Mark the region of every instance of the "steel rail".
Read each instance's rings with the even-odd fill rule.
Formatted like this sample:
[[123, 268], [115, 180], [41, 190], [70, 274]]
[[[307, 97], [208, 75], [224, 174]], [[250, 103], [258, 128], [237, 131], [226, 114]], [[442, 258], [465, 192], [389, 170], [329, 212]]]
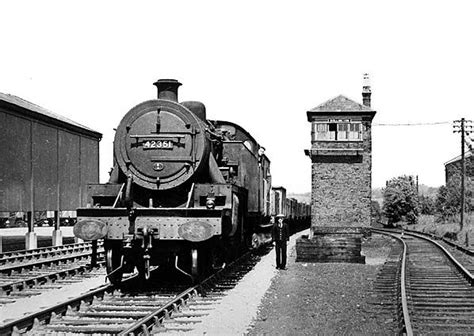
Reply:
[[[169, 317], [173, 312], [178, 310], [178, 305], [183, 305], [199, 292], [205, 296], [208, 289], [212, 287], [212, 281], [218, 281], [221, 275], [225, 277], [229, 271], [231, 271], [237, 266], [238, 268], [238, 263], [246, 260], [250, 253], [246, 253], [238, 259], [209, 277], [199, 284], [189, 288], [179, 294], [174, 298], [168, 301], [158, 309], [142, 318], [122, 332], [118, 335], [149, 334], [149, 331], [156, 325], [162, 322], [164, 318]], [[40, 321], [50, 323], [53, 314], [62, 315], [74, 309], [78, 309], [85, 302], [92, 303], [95, 297], [100, 297], [104, 298], [104, 294], [112, 292], [117, 288], [111, 284], [106, 284], [87, 293], [77, 297], [45, 309], [41, 311], [30, 314], [15, 321], [12, 321], [0, 327], [0, 335], [8, 335], [12, 334], [17, 335], [25, 330], [29, 330], [37, 325], [40, 325]], [[122, 284], [135, 278], [139, 274], [136, 274], [124, 280]]]
[[404, 229], [406, 233], [407, 232], [428, 236], [434, 239], [438, 239], [441, 240], [452, 247], [463, 252], [464, 253], [470, 256], [474, 256], [474, 250], [472, 250], [466, 247], [462, 246], [455, 242], [451, 240], [444, 237], [440, 237], [430, 233], [421, 232], [408, 229]]
[[[474, 256], [474, 250], [470, 249], [467, 247], [461, 245], [447, 238], [438, 236], [432, 233], [424, 232], [417, 231], [405, 228], [402, 230], [405, 232], [414, 233], [430, 237], [437, 240], [441, 240], [452, 247], [470, 256]], [[395, 229], [381, 228], [381, 230], [401, 230], [399, 229]], [[387, 224], [381, 221], [376, 222], [384, 226]]]
[[114, 286], [110, 284], [106, 284], [80, 296], [55, 305], [41, 311], [33, 313], [14, 321], [8, 323], [0, 327], [0, 335], [9, 335], [13, 333], [19, 334], [19, 330], [30, 328], [35, 323], [35, 320], [40, 321], [49, 321], [53, 313], [58, 314], [62, 314], [66, 313], [68, 309], [77, 308], [84, 302], [92, 302], [95, 297], [102, 297], [107, 292], [113, 292]]
[[[27, 287], [31, 288], [39, 284], [44, 284], [50, 281], [55, 281], [61, 278], [66, 278], [67, 276], [71, 276], [93, 270], [95, 268], [88, 264], [86, 265], [82, 265], [54, 272], [54, 273], [45, 274], [21, 280], [17, 280], [12, 282], [0, 285], [0, 292], [9, 293], [15, 290], [21, 290]], [[102, 261], [97, 264], [102, 265], [106, 262]]]
[[413, 330], [408, 307], [408, 303], [406, 285], [406, 279], [407, 273], [406, 271], [407, 265], [406, 261], [407, 257], [407, 246], [403, 239], [392, 232], [381, 229], [372, 229], [373, 232], [377, 232], [383, 234], [388, 235], [397, 240], [403, 245], [403, 248], [401, 262], [400, 288], [401, 296], [402, 309], [403, 319], [403, 323], [405, 327], [405, 332], [407, 336], [413, 336]]
[[455, 266], [458, 270], [468, 281], [471, 285], [472, 286], [474, 286], [474, 278], [470, 271], [465, 268], [453, 255], [440, 244], [437, 242], [429, 238], [417, 233], [409, 232], [410, 233], [405, 233], [419, 238], [427, 241], [435, 245], [443, 251], [443, 252], [448, 258]]
[[17, 256], [8, 257], [0, 260], [0, 268], [19, 263], [29, 262], [36, 261], [43, 259], [65, 256], [82, 253], [86, 253], [91, 248], [83, 247], [73, 249], [66, 249], [60, 250], [53, 252], [44, 252], [37, 254], [33, 254]]
[[[397, 233], [403, 236], [409, 236], [414, 238], [419, 241], [416, 243], [415, 239], [412, 244], [416, 246], [421, 243], [427, 244], [436, 250], [437, 255], [442, 256], [445, 260], [446, 265], [450, 265], [453, 269], [457, 270], [451, 274], [456, 275], [456, 279], [460, 275], [465, 278], [468, 283], [466, 287], [454, 287], [457, 288], [468, 288], [474, 286], [474, 282], [472, 274], [441, 244], [437, 242], [433, 239], [424, 234], [422, 234], [397, 230], [381, 229], [374, 229], [373, 232], [389, 232], [393, 234]], [[426, 324], [422, 324], [424, 323], [417, 320], [420, 319], [419, 314], [423, 314], [423, 311], [427, 309], [426, 306], [430, 304], [430, 301], [423, 301], [418, 293], [416, 301], [411, 303], [411, 305], [420, 306], [418, 312], [417, 308], [413, 307], [412, 314], [416, 318], [415, 322], [416, 322], [415, 326], [418, 328], [432, 328], [429, 323], [437, 323], [435, 322], [429, 322]], [[442, 316], [433, 316], [430, 318], [434, 321], [439, 321], [443, 318], [450, 322], [444, 324], [440, 324], [438, 328], [445, 327], [443, 328], [455, 326], [448, 323], [455, 323], [456, 319], [456, 315], [455, 311], [451, 311]], [[416, 290], [417, 286], [416, 285], [417, 281], [415, 279], [415, 288], [413, 288], [414, 284], [412, 283], [410, 288], [407, 288], [406, 285], [402, 286], [411, 291]], [[462, 314], [459, 318], [461, 322], [458, 323], [462, 326], [467, 320]], [[415, 248], [415, 261], [413, 262], [417, 263], [416, 260], [420, 263], [422, 259], [416, 259], [417, 248]], [[441, 295], [436, 295], [432, 298], [437, 297], [439, 301], [445, 296]], [[407, 273], [401, 277], [403, 279], [410, 280]], [[402, 267], [408, 271], [408, 264], [406, 264]], [[429, 318], [425, 317], [421, 317], [421, 320], [429, 320]], [[468, 303], [465, 309], [469, 309], [469, 305], [473, 303]], [[437, 289], [432, 288], [431, 291], [437, 292]], [[422, 289], [418, 288], [418, 292]], [[437, 305], [441, 304], [441, 300]], [[412, 296], [412, 301], [415, 298]], [[437, 307], [436, 304], [432, 307]], [[460, 300], [458, 299], [454, 304]], [[404, 243], [408, 245], [408, 242]], [[425, 254], [430, 252], [424, 252]], [[466, 296], [466, 301], [468, 298]], [[468, 297], [472, 298], [471, 296]]]
[[410, 275], [408, 279], [410, 283], [409, 291], [411, 298], [410, 304], [412, 317], [414, 321], [417, 333], [446, 333], [450, 334], [461, 333], [470, 334], [474, 325], [472, 318], [473, 293], [470, 273], [441, 245], [429, 238], [422, 235], [408, 233], [404, 235], [413, 239], [405, 241], [412, 252], [410, 252]]
[[[76, 309], [85, 303], [92, 303], [95, 298], [103, 298], [106, 293], [112, 293], [117, 289], [113, 284], [108, 283], [79, 296], [34, 313], [28, 315], [0, 326], [0, 335], [9, 335], [13, 334], [18, 335], [20, 334], [19, 330], [29, 329], [41, 321], [49, 322], [53, 314], [59, 315], [63, 315], [69, 310]], [[125, 278], [122, 282], [123, 284], [136, 278], [139, 275], [135, 273], [129, 277]]]
[[407, 256], [407, 246], [405, 242], [400, 238], [403, 245], [402, 261], [401, 268], [401, 295], [403, 315], [404, 323], [405, 327], [405, 331], [408, 336], [413, 336], [413, 330], [409, 313], [408, 305], [407, 292], [406, 288], [407, 284], [406, 281], [407, 271], [407, 262], [406, 264]]
[[[39, 260], [25, 264], [16, 265], [8, 266], [0, 266], [0, 273], [5, 274], [10, 274], [15, 271], [19, 272], [24, 269], [29, 269], [43, 265], [59, 265], [60, 263], [69, 261], [77, 259], [83, 259], [87, 257], [91, 256], [92, 252], [85, 252], [83, 253], [70, 255], [66, 257], [62, 257], [53, 259], [47, 259]], [[103, 257], [105, 251], [97, 252], [99, 256]]]
[[[50, 247], [38, 249], [30, 250], [21, 250], [14, 254], [9, 252], [9, 255], [0, 257], [0, 267], [9, 264], [16, 262], [21, 262], [43, 258], [50, 257], [56, 255], [63, 255], [77, 253], [87, 251], [92, 249], [91, 243], [81, 243], [77, 244], [72, 244], [64, 245], [61, 247], [55, 247], [54, 249]], [[103, 247], [103, 242], [98, 246]]]
[[426, 233], [422, 233], [415, 231], [411, 230], [399, 229], [389, 229], [375, 228], [371, 230], [378, 230], [387, 232], [398, 233], [402, 233], [423, 239], [433, 244], [442, 250], [443, 252], [472, 286], [474, 286], [474, 278], [472, 274], [468, 269], [464, 266], [443, 246], [433, 239], [440, 239], [444, 241], [444, 242], [468, 255], [473, 255], [474, 252], [450, 241], [444, 238], [441, 238], [432, 234]]
[[[20, 250], [4, 252], [0, 252], [0, 261], [8, 259], [12, 257], [20, 257], [24, 255], [34, 254], [49, 253], [57, 252], [57, 251], [65, 249], [71, 249], [84, 247], [88, 248], [91, 246], [91, 242], [84, 242], [80, 243], [67, 244], [58, 246], [50, 246], [33, 249], [25, 250]], [[103, 241], [100, 241], [98, 245], [101, 246], [103, 245]]]
[[119, 336], [130, 335], [135, 335], [143, 332], [145, 335], [148, 334], [148, 330], [154, 326], [159, 324], [163, 319], [170, 315], [173, 311], [177, 311], [178, 304], [183, 305], [190, 299], [197, 294], [197, 286], [193, 286], [195, 287], [190, 288], [179, 294], [179, 295], [165, 303], [162, 307], [152, 312], [135, 323], [125, 330], [118, 334]]
[[56, 246], [51, 246], [43, 247], [32, 249], [17, 250], [11, 251], [0, 252], [0, 260], [6, 258], [17, 256], [19, 256], [23, 254], [30, 254], [46, 252], [54, 252], [63, 248], [73, 246], [86, 246], [91, 243], [85, 242], [81, 242], [83, 243], [64, 244], [66, 245]]

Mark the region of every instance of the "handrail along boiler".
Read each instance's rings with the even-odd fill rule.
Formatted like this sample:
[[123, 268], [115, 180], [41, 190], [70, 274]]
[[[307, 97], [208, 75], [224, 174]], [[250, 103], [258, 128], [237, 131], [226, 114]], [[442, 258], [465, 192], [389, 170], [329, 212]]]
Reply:
[[178, 87], [182, 84], [173, 79], [163, 79], [153, 83], [158, 89], [158, 98], [144, 102], [132, 108], [122, 119], [116, 131], [114, 142], [114, 166], [108, 183], [88, 185], [89, 207], [77, 209], [78, 222], [74, 229], [75, 236], [87, 240], [104, 239], [108, 277], [114, 283], [120, 283], [124, 272], [131, 272], [136, 267], [141, 276], [148, 279], [151, 266], [169, 264], [195, 279], [213, 267], [221, 267], [226, 260], [233, 257], [242, 250], [257, 244], [264, 239], [270, 218], [270, 200], [271, 186], [270, 163], [263, 149], [247, 131], [232, 122], [207, 120], [205, 105], [197, 101], [178, 102]]

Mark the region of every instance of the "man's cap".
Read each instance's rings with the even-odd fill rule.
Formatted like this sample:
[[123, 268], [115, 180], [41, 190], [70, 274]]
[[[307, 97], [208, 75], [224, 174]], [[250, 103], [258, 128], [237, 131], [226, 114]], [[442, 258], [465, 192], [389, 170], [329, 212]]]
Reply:
[[275, 216], [278, 218], [283, 218], [286, 216], [283, 214], [279, 214]]

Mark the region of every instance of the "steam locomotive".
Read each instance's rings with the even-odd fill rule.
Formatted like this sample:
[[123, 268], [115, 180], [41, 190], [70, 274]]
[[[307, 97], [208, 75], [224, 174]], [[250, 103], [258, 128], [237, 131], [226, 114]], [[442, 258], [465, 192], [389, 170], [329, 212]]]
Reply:
[[88, 207], [77, 209], [78, 221], [74, 228], [75, 236], [85, 240], [104, 239], [108, 277], [111, 282], [117, 284], [121, 282], [123, 274], [137, 269], [141, 277], [149, 279], [151, 268], [163, 265], [172, 265], [178, 270], [195, 280], [210, 270], [221, 267], [244, 250], [268, 240], [268, 233], [271, 226], [272, 197], [270, 162], [264, 150], [246, 130], [231, 122], [206, 119], [206, 107], [201, 102], [193, 101], [178, 102], [178, 89], [181, 83], [172, 79], [161, 79], [154, 83], [158, 90], [158, 98], [144, 102], [134, 107], [124, 116], [116, 130], [114, 142], [114, 163], [109, 182], [105, 184], [93, 184], [88, 186]]

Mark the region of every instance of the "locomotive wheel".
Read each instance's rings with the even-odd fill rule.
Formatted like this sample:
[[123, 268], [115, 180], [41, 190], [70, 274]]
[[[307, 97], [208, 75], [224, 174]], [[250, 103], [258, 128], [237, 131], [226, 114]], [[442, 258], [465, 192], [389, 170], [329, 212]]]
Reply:
[[112, 284], [117, 285], [121, 283], [123, 275], [122, 254], [120, 248], [114, 247], [108, 247], [106, 251], [106, 264], [107, 276], [109, 280]]

